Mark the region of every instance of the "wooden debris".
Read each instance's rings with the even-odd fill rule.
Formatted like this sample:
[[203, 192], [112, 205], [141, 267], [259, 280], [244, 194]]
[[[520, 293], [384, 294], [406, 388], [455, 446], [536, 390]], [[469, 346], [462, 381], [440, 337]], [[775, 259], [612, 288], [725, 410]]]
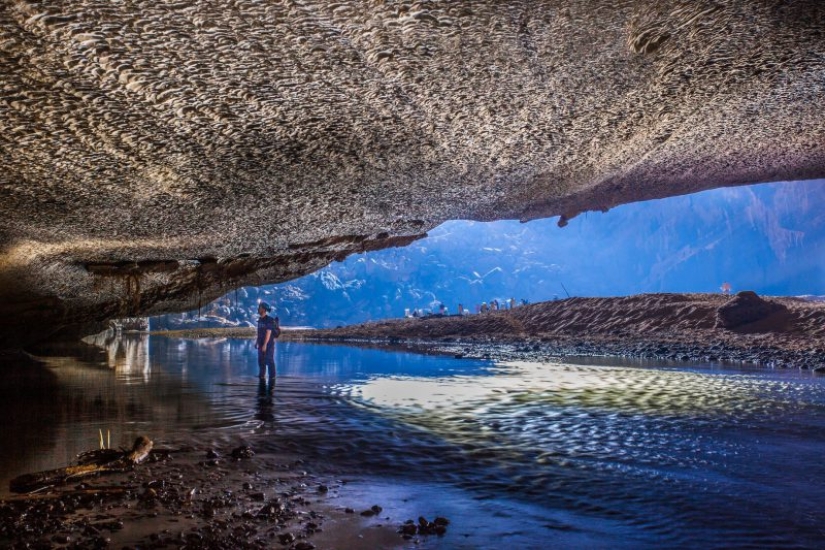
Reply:
[[114, 451], [110, 449], [103, 449], [82, 454], [79, 459], [82, 464], [18, 476], [10, 481], [10, 491], [17, 493], [24, 493], [37, 491], [49, 487], [63, 484], [68, 481], [94, 475], [129, 471], [146, 459], [152, 450], [153, 444], [146, 436], [139, 436], [130, 451]]

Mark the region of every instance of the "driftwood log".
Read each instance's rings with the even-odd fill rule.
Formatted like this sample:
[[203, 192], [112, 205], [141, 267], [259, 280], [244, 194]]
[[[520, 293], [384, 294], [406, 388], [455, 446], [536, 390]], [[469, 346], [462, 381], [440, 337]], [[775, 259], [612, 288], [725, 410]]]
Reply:
[[10, 481], [10, 491], [16, 493], [26, 493], [57, 485], [63, 484], [69, 481], [94, 475], [129, 471], [142, 462], [149, 456], [154, 443], [145, 436], [140, 436], [135, 441], [131, 451], [119, 451], [104, 449], [98, 452], [84, 453], [81, 457], [81, 464], [77, 465], [18, 476]]

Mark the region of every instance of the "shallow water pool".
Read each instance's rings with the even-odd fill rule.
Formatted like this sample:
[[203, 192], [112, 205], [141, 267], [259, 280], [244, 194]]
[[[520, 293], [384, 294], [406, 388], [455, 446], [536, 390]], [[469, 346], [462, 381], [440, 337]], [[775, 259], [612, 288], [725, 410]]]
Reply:
[[398, 522], [408, 517], [446, 515], [453, 521], [446, 537], [424, 541], [424, 548], [499, 548], [506, 543], [521, 548], [753, 548], [822, 548], [825, 519], [825, 464], [825, 379], [807, 372], [725, 368], [707, 365], [654, 367], [610, 361], [505, 364], [346, 347], [280, 343], [277, 352], [279, 376], [275, 386], [258, 384], [254, 351], [249, 341], [233, 339], [182, 340], [143, 336], [102, 342], [103, 355], [79, 358], [69, 349], [46, 358], [47, 370], [7, 368], [0, 390], [0, 462], [3, 492], [15, 475], [69, 464], [78, 452], [97, 447], [101, 431], [116, 446], [129, 446], [136, 435], [147, 434], [161, 446], [224, 446], [247, 440], [260, 449], [301, 455], [311, 470], [347, 480], [340, 503], [377, 502]]

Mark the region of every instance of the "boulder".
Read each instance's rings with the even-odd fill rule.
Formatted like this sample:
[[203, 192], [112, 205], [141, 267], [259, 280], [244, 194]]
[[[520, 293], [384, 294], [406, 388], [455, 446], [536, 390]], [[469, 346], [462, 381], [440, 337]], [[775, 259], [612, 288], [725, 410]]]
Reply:
[[717, 327], [732, 329], [742, 328], [768, 319], [780, 313], [787, 313], [787, 307], [781, 304], [761, 298], [754, 291], [740, 291], [729, 302], [717, 309]]

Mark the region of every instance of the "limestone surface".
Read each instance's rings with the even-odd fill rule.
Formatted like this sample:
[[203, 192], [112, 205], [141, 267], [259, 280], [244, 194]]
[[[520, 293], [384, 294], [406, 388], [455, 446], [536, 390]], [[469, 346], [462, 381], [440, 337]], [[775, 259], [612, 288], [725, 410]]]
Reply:
[[604, 210], [618, 204], [737, 184], [825, 177], [825, 3], [820, 1], [678, 0], [482, 0], [476, 1], [176, 0], [4, 0], [0, 5], [0, 347], [111, 318], [189, 309], [237, 286], [293, 279], [353, 252], [406, 244], [447, 219], [528, 219], [560, 215], [560, 223], [585, 210]]

